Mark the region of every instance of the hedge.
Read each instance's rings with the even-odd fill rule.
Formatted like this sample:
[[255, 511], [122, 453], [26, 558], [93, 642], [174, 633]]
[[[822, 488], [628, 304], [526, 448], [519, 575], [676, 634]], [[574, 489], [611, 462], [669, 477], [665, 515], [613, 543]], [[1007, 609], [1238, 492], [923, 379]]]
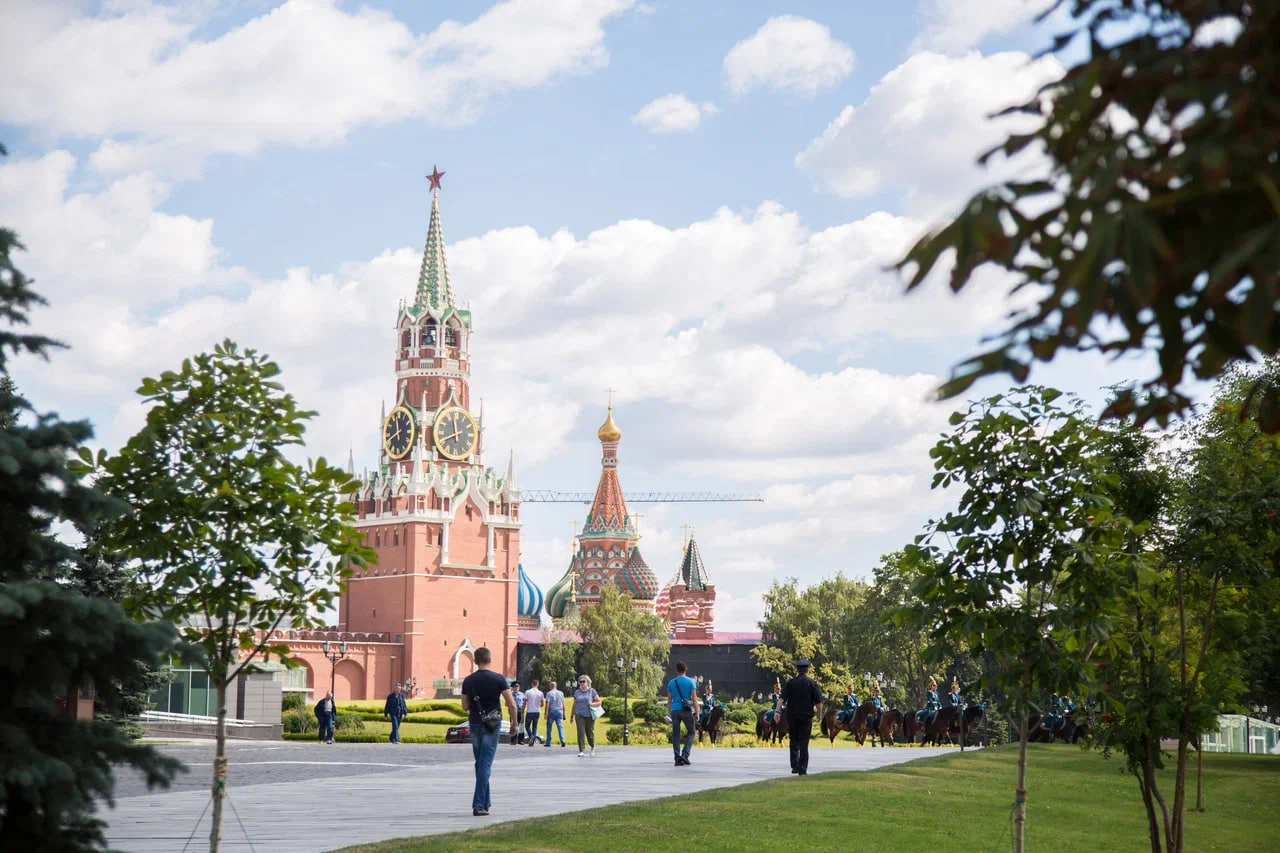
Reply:
[[[389, 735], [377, 734], [366, 732], [337, 732], [334, 738], [335, 742], [346, 743], [389, 743]], [[423, 744], [444, 742], [444, 736], [406, 736], [401, 737], [402, 743], [418, 743]], [[286, 732], [283, 736], [283, 740], [294, 741], [315, 741], [317, 737], [316, 733], [306, 734], [292, 733]]]
[[282, 711], [287, 711], [299, 709], [306, 709], [308, 704], [306, 696], [300, 692], [287, 692], [282, 694]]

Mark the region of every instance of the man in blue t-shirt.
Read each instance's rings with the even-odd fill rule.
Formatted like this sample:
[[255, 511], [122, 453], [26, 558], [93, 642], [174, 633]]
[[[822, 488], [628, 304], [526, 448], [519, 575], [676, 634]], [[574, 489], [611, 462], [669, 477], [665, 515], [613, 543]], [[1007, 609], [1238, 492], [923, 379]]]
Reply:
[[486, 729], [481, 717], [488, 712], [498, 710], [504, 700], [508, 709], [513, 740], [517, 737], [517, 713], [513, 696], [504, 676], [490, 669], [491, 653], [487, 647], [480, 647], [473, 652], [476, 670], [462, 682], [461, 699], [463, 710], [469, 713], [470, 739], [475, 760], [476, 783], [473, 795], [473, 816], [487, 815], [491, 806], [490, 787], [490, 775], [500, 736], [500, 724], [491, 732]]
[[[672, 722], [672, 742], [675, 755], [675, 766], [683, 766], [690, 765], [689, 757], [695, 734], [695, 718], [698, 711], [698, 702], [696, 694], [696, 685], [692, 678], [688, 677], [686, 664], [681, 661], [676, 664], [676, 676], [670, 680], [667, 686], [667, 692], [670, 698], [670, 714]], [[683, 753], [681, 749], [681, 727], [683, 723], [686, 732], [683, 744]]]

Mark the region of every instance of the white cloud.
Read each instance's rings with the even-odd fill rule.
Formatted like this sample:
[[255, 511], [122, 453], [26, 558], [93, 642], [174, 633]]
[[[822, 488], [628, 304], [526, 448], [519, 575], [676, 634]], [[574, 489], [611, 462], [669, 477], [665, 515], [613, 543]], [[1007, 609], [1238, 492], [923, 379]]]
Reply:
[[832, 37], [829, 27], [810, 19], [793, 15], [784, 15], [771, 18], [751, 36], [735, 44], [724, 58], [723, 68], [726, 84], [733, 93], [741, 94], [760, 88], [810, 95], [843, 82], [852, 73], [855, 57], [848, 45]]
[[77, 3], [6, 2], [0, 23], [0, 67], [9, 83], [0, 92], [0, 109], [7, 121], [31, 126], [58, 137], [106, 137], [94, 164], [104, 169], [129, 170], [162, 152], [168, 164], [190, 173], [193, 159], [210, 152], [252, 153], [269, 144], [326, 145], [341, 141], [355, 126], [419, 116], [446, 127], [475, 121], [494, 95], [543, 85], [561, 76], [587, 73], [608, 63], [602, 23], [632, 5], [632, 0], [577, 0], [554, 4], [520, 0], [501, 2], [467, 24], [447, 20], [430, 33], [418, 34], [388, 13], [364, 6], [346, 12], [330, 0], [291, 0], [213, 39], [202, 39], [200, 10], [142, 1], [83, 15]]
[[903, 192], [906, 210], [933, 218], [981, 187], [1016, 173], [1037, 169], [1041, 162], [1034, 153], [1011, 161], [996, 157], [985, 171], [975, 164], [979, 155], [1003, 140], [1008, 133], [1026, 131], [1034, 121], [1024, 116], [990, 120], [991, 113], [1029, 100], [1041, 85], [1061, 75], [1063, 68], [1052, 56], [1033, 61], [1025, 52], [1007, 52], [986, 56], [973, 52], [956, 58], [926, 51], [911, 57], [880, 80], [860, 106], [846, 106], [824, 132], [795, 157], [796, 167], [813, 173], [824, 187], [845, 198], [865, 197], [883, 192]]
[[[618, 417], [624, 431], [622, 478], [629, 488], [663, 488], [666, 481], [765, 492], [766, 503], [716, 508], [699, 520], [699, 541], [728, 607], [721, 628], [750, 628], [748, 609], [770, 577], [793, 573], [812, 580], [837, 569], [867, 571], [880, 552], [907, 541], [939, 498], [928, 489], [928, 453], [952, 406], [927, 400], [939, 377], [882, 367], [884, 347], [926, 348], [948, 339], [971, 340], [1002, 312], [1003, 292], [996, 281], [953, 297], [941, 286], [907, 299], [887, 265], [921, 229], [920, 221], [880, 213], [820, 231], [809, 231], [796, 213], [771, 202], [744, 214], [721, 209], [680, 229], [629, 219], [580, 237], [564, 231], [543, 235], [528, 227], [503, 228], [449, 245], [451, 280], [477, 316], [472, 388], [485, 399], [484, 438], [488, 463], [504, 468], [507, 448], [515, 445], [521, 481], [525, 486], [589, 490], [599, 472], [595, 434], [604, 386], [620, 387]], [[94, 419], [103, 445], [114, 448], [138, 428], [144, 412], [134, 393], [138, 378], [170, 368], [226, 336], [269, 353], [284, 367], [283, 381], [303, 406], [320, 411], [308, 429], [308, 453], [344, 460], [350, 442], [361, 468], [375, 458], [380, 400], [393, 394], [387, 325], [398, 300], [411, 292], [420, 260], [418, 248], [398, 249], [324, 273], [296, 267], [268, 279], [222, 265], [214, 221], [164, 213], [169, 187], [150, 176], [129, 176], [87, 193], [67, 182], [77, 163], [59, 150], [43, 157], [0, 163], [0, 221], [15, 224], [30, 251], [17, 260], [51, 304], [34, 316], [34, 328], [72, 345], [48, 363], [23, 358], [16, 363], [18, 382], [40, 408]], [[571, 506], [557, 515], [542, 504], [526, 513], [525, 566], [544, 585], [560, 577]], [[690, 504], [646, 508], [644, 553], [663, 580], [674, 567]], [[836, 358], [855, 347], [866, 357]]]
[[696, 104], [682, 94], [671, 93], [652, 100], [631, 117], [631, 121], [655, 133], [674, 133], [691, 131], [699, 126], [704, 115], [713, 115], [719, 112], [713, 103]]
[[1221, 16], [1209, 20], [1202, 24], [1196, 31], [1193, 38], [1195, 45], [1202, 47], [1209, 47], [1217, 44], [1232, 45], [1243, 30], [1243, 24], [1238, 17], [1231, 16]]
[[989, 36], [1004, 34], [1029, 21], [1051, 4], [1046, 0], [983, 0], [977, 3], [970, 0], [923, 0], [916, 16], [923, 24], [922, 30], [911, 43], [910, 52], [929, 50], [947, 53], [963, 52], [976, 46]]

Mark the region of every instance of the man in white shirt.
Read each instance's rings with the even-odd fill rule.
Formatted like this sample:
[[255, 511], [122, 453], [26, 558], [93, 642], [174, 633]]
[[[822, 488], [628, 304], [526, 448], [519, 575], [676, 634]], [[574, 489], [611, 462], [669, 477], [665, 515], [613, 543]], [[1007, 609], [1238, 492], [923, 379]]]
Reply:
[[538, 728], [544, 696], [541, 690], [539, 680], [533, 679], [530, 687], [525, 693], [525, 732], [528, 738], [528, 746], [534, 746], [539, 739]]

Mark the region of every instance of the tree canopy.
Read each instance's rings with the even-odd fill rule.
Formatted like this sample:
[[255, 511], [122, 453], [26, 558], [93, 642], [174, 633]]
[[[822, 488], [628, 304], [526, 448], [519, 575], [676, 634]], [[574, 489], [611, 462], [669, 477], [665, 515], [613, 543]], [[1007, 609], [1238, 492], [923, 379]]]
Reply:
[[616, 661], [620, 658], [628, 665], [635, 657], [639, 668], [628, 676], [630, 690], [641, 696], [656, 696], [662, 685], [670, 653], [666, 624], [658, 616], [632, 608], [632, 597], [609, 583], [602, 587], [598, 603], [579, 609], [576, 628], [581, 638], [580, 661], [584, 670], [592, 679], [594, 687], [601, 693], [622, 694], [623, 678]]
[[[1151, 348], [1158, 354], [1159, 371], [1140, 388], [1120, 392], [1108, 413], [1164, 421], [1190, 407], [1186, 382], [1221, 375], [1229, 360], [1280, 352], [1277, 300], [1280, 294], [1280, 134], [1280, 55], [1274, 36], [1280, 28], [1280, 4], [1252, 0], [1057, 0], [1051, 10], [1069, 6], [1075, 27], [1055, 40], [1055, 51], [1085, 41], [1088, 55], [1028, 102], [1005, 111], [1033, 117], [1039, 126], [1013, 136], [981, 158], [1035, 151], [1045, 156], [1047, 173], [1033, 179], [1005, 181], [974, 196], [955, 219], [920, 240], [899, 264], [913, 289], [954, 254], [949, 286], [961, 291], [981, 266], [992, 265], [1010, 273], [1012, 290], [1035, 294], [1030, 306], [1015, 313], [994, 347], [960, 364], [940, 391], [945, 397], [961, 393], [980, 377], [1003, 373], [1025, 382], [1035, 361], [1050, 362], [1063, 348], [1116, 355]], [[1262, 386], [1259, 424], [1269, 433], [1280, 429], [1280, 386]], [[1210, 39], [1213, 28], [1238, 23], [1238, 36]]]

